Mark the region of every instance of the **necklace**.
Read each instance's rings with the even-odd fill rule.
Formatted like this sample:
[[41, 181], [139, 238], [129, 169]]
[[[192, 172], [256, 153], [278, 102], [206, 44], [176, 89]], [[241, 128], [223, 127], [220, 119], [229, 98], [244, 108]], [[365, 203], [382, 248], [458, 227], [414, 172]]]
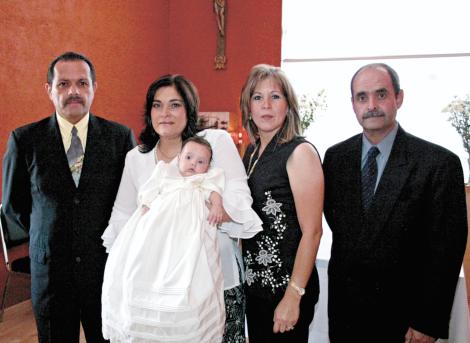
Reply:
[[[259, 151], [260, 146], [259, 142], [256, 147], [250, 156], [250, 158], [248, 168], [248, 179], [249, 179], [253, 172], [256, 166], [260, 156], [258, 156], [254, 162], [253, 161], [253, 158], [255, 154]], [[252, 165], [252, 161], [253, 163]]]
[[158, 142], [157, 145], [155, 148], [155, 155], [154, 153], [155, 160], [155, 164], [159, 163], [158, 162], [158, 153], [157, 155]]
[[161, 148], [159, 144], [160, 142], [160, 140], [159, 140], [156, 145], [155, 154], [155, 158], [156, 164], [159, 160], [157, 151], [158, 152], [159, 152], [163, 158], [161, 159], [164, 160], [166, 162], [172, 161], [178, 154], [178, 152], [172, 156], [170, 156], [164, 153]]

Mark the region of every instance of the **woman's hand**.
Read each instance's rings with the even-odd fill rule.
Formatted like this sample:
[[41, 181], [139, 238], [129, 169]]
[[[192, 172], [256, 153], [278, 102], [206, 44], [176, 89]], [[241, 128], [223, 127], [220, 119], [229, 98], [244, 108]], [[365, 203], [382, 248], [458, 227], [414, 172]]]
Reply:
[[275, 309], [273, 321], [274, 321], [273, 330], [274, 333], [283, 333], [294, 329], [299, 317], [299, 309], [301, 297], [292, 287], [287, 287], [286, 291], [283, 297]]

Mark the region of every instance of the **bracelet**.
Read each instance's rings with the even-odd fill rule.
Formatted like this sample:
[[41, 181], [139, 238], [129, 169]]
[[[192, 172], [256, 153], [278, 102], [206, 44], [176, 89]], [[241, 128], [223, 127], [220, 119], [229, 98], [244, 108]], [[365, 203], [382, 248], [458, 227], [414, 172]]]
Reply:
[[289, 285], [295, 289], [299, 295], [299, 296], [303, 296], [305, 293], [305, 288], [300, 287], [292, 280], [290, 280], [289, 283]]

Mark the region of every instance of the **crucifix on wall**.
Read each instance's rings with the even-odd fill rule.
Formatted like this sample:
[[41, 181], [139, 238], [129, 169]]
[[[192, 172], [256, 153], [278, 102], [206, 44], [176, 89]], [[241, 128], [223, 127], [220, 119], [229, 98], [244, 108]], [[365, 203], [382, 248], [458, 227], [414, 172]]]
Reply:
[[225, 69], [226, 60], [225, 51], [225, 28], [226, 6], [226, 0], [213, 0], [213, 7], [216, 18], [217, 26], [217, 43], [216, 56], [214, 62], [214, 67], [217, 71], [217, 69]]

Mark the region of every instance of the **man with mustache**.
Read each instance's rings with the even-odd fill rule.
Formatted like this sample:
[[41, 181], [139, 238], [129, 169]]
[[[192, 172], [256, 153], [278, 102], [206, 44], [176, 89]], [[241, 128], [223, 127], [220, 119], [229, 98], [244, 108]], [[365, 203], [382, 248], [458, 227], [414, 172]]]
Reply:
[[89, 111], [97, 86], [95, 69], [89, 58], [74, 52], [66, 52], [53, 60], [49, 67], [45, 87], [48, 95], [55, 107], [55, 113], [49, 117], [17, 129], [11, 133], [3, 163], [3, 210], [9, 231], [22, 231], [29, 234], [32, 284], [31, 291], [33, 308], [37, 326], [39, 342], [79, 343], [80, 321], [88, 342], [104, 342], [101, 331], [101, 290], [105, 263], [107, 256], [100, 237], [107, 225], [120, 181], [126, 153], [135, 146], [135, 139], [129, 128], [93, 115]]
[[329, 264], [329, 333], [331, 342], [429, 343], [448, 336], [451, 307], [466, 244], [467, 228], [464, 181], [460, 160], [455, 154], [441, 147], [411, 135], [403, 130], [396, 120], [397, 111], [402, 104], [404, 95], [397, 73], [386, 64], [376, 63], [364, 66], [355, 73], [351, 82], [352, 106], [363, 132], [328, 149], [324, 161], [325, 185], [325, 216], [333, 234], [331, 257]]

